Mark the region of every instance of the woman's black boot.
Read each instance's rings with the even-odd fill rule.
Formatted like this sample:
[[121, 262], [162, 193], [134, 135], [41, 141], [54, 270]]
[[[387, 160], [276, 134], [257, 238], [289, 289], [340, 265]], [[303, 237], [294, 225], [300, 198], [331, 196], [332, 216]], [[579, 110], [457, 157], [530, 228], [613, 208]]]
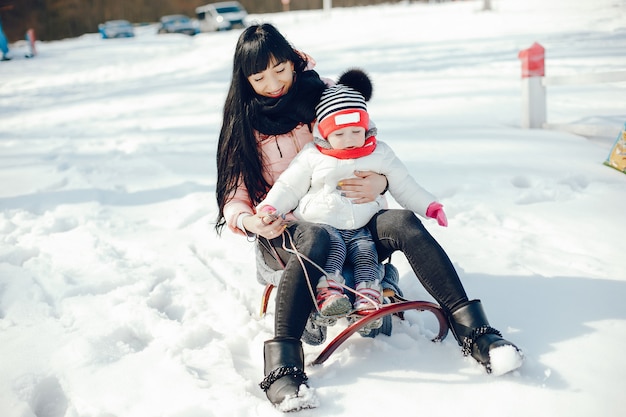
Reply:
[[504, 339], [499, 331], [490, 326], [480, 300], [471, 300], [466, 303], [451, 313], [450, 322], [452, 331], [462, 349], [465, 356], [470, 355], [485, 367], [488, 373], [492, 373], [496, 375], [501, 375], [519, 368], [522, 364], [523, 354], [514, 344]]
[[283, 411], [293, 411], [303, 408], [311, 408], [317, 405], [316, 400], [311, 392], [306, 391], [306, 386], [307, 377], [304, 371], [304, 356], [301, 341], [294, 338], [278, 338], [269, 340], [264, 343], [264, 370], [265, 378], [259, 385], [265, 391], [269, 401]]

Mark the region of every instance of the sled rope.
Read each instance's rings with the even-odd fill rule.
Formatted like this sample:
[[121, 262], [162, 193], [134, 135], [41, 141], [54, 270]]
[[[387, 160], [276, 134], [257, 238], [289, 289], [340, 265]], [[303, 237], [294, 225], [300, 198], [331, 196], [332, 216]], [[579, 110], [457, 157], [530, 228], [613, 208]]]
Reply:
[[[325, 276], [332, 279], [332, 276], [327, 273], [323, 268], [306, 256], [301, 253], [297, 250], [292, 237], [289, 231], [286, 228], [283, 233], [283, 239], [282, 248], [286, 251], [295, 255], [299, 262], [303, 270], [314, 306], [318, 313], [320, 313], [319, 305], [317, 305], [315, 293], [312, 287], [311, 279], [305, 266], [304, 261], [305, 261], [320, 271]], [[372, 304], [374, 309], [378, 310], [381, 306], [373, 300], [348, 286], [343, 283], [337, 282], [343, 289], [349, 291], [358, 296], [362, 297]], [[287, 248], [285, 237], [286, 234], [290, 244], [293, 249]]]

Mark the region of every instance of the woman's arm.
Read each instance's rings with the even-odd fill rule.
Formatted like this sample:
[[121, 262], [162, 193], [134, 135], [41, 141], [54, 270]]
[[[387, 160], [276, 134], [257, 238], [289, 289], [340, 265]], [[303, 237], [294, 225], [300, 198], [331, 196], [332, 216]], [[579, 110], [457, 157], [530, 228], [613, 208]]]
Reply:
[[355, 171], [354, 173], [357, 178], [341, 179], [337, 186], [347, 198], [353, 199], [353, 202], [358, 204], [363, 203], [368, 203], [376, 200], [377, 197], [385, 192], [387, 188], [387, 179], [384, 175], [369, 171]]
[[286, 227], [286, 224], [281, 216], [272, 215], [274, 213], [260, 212], [254, 215], [248, 215], [242, 218], [242, 223], [245, 229], [250, 233], [262, 236], [268, 239], [272, 239], [280, 236]]
[[235, 234], [248, 235], [252, 234], [262, 236], [271, 239], [279, 236], [282, 232], [284, 228], [282, 218], [275, 219], [266, 212], [256, 213], [254, 209], [251, 205], [247, 191], [243, 185], [240, 185], [237, 190], [225, 206], [224, 213], [230, 230]]

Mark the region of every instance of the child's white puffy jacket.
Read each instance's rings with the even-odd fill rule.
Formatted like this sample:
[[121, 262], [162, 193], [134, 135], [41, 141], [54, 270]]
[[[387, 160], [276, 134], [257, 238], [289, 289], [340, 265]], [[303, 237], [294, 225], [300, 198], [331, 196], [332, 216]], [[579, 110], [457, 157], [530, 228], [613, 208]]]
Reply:
[[355, 159], [339, 159], [321, 153], [313, 143], [306, 144], [274, 184], [264, 200], [257, 207], [261, 209], [266, 205], [274, 206], [280, 214], [292, 211], [297, 218], [308, 221], [328, 224], [339, 229], [355, 229], [365, 226], [375, 213], [386, 207], [386, 200], [382, 195], [373, 203], [356, 204], [341, 195], [341, 190], [337, 190], [337, 184], [342, 179], [354, 177], [354, 171], [371, 171], [386, 175], [390, 193], [401, 206], [424, 217], [428, 206], [437, 199], [417, 183], [400, 159], [395, 154], [391, 148], [383, 142], [377, 141], [377, 148], [369, 155]]

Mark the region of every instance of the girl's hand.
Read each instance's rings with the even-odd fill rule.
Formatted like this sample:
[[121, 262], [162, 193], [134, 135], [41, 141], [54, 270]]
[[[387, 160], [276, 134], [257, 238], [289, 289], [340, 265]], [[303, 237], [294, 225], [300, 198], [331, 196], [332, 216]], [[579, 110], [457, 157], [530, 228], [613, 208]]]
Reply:
[[387, 187], [387, 180], [385, 176], [371, 171], [355, 171], [354, 174], [358, 177], [356, 178], [344, 179], [339, 181], [337, 189], [341, 191], [344, 196], [353, 200], [353, 202], [358, 204], [371, 202], [376, 200], [379, 195], [384, 192]]
[[246, 216], [243, 220], [243, 225], [247, 231], [266, 238], [269, 239], [273, 239], [281, 235], [287, 225], [282, 217], [276, 213], [260, 212], [254, 215]]

